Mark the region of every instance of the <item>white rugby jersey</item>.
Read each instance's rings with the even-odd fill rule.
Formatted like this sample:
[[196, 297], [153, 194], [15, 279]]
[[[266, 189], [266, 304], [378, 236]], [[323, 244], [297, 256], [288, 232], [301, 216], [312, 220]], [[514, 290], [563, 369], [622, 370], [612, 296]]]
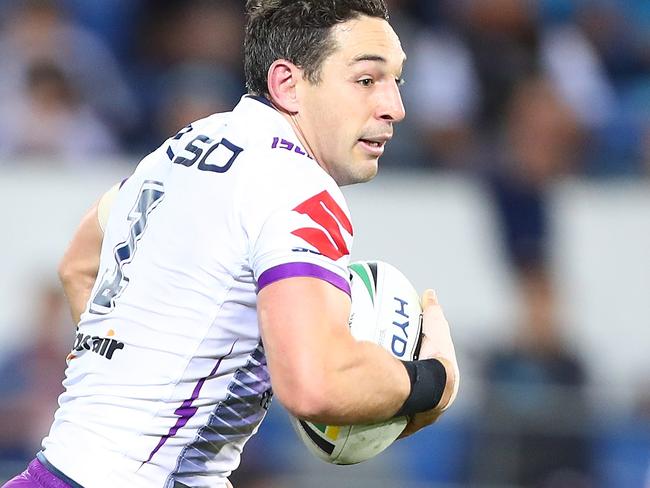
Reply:
[[63, 395], [49, 435], [43, 442], [45, 456], [54, 466], [86, 488], [145, 487], [224, 487], [226, 477], [238, 466], [243, 443], [258, 429], [273, 394], [256, 316], [256, 293], [267, 284], [286, 277], [305, 276], [320, 278], [350, 294], [347, 267], [353, 232], [347, 206], [335, 181], [305, 152], [288, 122], [263, 98], [245, 96], [232, 112], [213, 115], [186, 127], [143, 160], [118, 192], [106, 225], [99, 272], [88, 306], [82, 316], [68, 361]]

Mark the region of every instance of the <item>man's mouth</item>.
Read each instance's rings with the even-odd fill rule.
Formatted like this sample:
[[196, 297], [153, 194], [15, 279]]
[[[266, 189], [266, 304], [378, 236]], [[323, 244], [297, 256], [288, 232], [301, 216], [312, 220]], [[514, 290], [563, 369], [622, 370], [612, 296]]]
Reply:
[[386, 142], [390, 139], [390, 136], [377, 136], [379, 137], [360, 138], [359, 141], [363, 149], [373, 155], [378, 157], [383, 153]]
[[375, 141], [366, 139], [360, 139], [360, 141], [373, 146], [377, 147], [381, 147], [384, 143], [379, 141]]

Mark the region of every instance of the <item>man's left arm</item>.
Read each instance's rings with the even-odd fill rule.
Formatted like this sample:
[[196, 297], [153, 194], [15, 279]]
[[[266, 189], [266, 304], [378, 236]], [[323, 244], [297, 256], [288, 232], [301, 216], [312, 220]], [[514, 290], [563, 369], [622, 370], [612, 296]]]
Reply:
[[78, 324], [80, 317], [86, 306], [96, 279], [99, 267], [101, 247], [104, 233], [103, 232], [113, 201], [119, 189], [119, 185], [115, 185], [102, 196], [87, 212], [82, 219], [58, 267], [58, 274], [69, 303], [74, 324]]

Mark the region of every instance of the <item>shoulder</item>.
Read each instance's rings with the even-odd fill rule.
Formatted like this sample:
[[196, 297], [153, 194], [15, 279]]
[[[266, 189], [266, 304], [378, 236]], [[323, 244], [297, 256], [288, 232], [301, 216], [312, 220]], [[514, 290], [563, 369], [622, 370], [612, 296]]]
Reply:
[[[248, 173], [246, 181], [251, 183], [251, 187], [257, 195], [263, 196], [266, 201], [284, 202], [289, 205], [295, 206], [310, 197], [325, 191], [337, 200], [344, 202], [343, 194], [334, 180], [319, 165], [315, 160], [310, 157], [299, 146], [295, 146], [293, 142], [280, 139], [277, 145], [262, 148], [258, 147], [252, 149], [247, 155], [247, 168]], [[298, 147], [298, 151], [288, 149], [293, 146]]]
[[245, 177], [240, 180], [240, 184], [245, 185], [237, 192], [242, 198], [239, 207], [243, 224], [254, 236], [265, 226], [295, 228], [312, 227], [312, 220], [325, 228], [333, 226], [342, 228], [351, 236], [353, 232], [352, 221], [347, 203], [340, 189], [333, 179], [312, 159], [304, 155], [277, 147], [272, 149], [256, 149], [250, 152]]

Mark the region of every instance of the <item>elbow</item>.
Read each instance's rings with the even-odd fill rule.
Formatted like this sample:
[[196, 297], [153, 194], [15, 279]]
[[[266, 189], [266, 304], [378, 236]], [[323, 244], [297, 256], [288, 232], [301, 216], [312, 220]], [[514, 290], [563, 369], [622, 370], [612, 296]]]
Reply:
[[58, 278], [64, 290], [68, 293], [68, 290], [77, 289], [81, 287], [87, 288], [91, 288], [97, 274], [93, 275], [84, 268], [84, 263], [77, 260], [72, 259], [68, 256], [64, 256], [57, 269]]
[[57, 271], [58, 276], [59, 280], [64, 287], [72, 281], [73, 282], [74, 270], [69, 260], [64, 257], [60, 262]]
[[59, 264], [57, 270], [58, 277], [64, 288], [71, 286], [77, 286], [81, 283], [85, 284], [94, 282], [97, 272], [97, 267], [87, 259], [83, 259], [69, 252], [64, 255]]
[[279, 400], [291, 415], [297, 418], [313, 422], [320, 422], [327, 423], [329, 419], [333, 417], [331, 408], [326, 399], [317, 395], [299, 394], [291, 395], [291, 398], [284, 398], [280, 397]]
[[335, 402], [331, 401], [332, 395], [326, 381], [313, 378], [311, 380], [293, 381], [289, 384], [274, 384], [274, 394], [290, 414], [294, 417], [313, 422], [328, 422], [338, 416]]

